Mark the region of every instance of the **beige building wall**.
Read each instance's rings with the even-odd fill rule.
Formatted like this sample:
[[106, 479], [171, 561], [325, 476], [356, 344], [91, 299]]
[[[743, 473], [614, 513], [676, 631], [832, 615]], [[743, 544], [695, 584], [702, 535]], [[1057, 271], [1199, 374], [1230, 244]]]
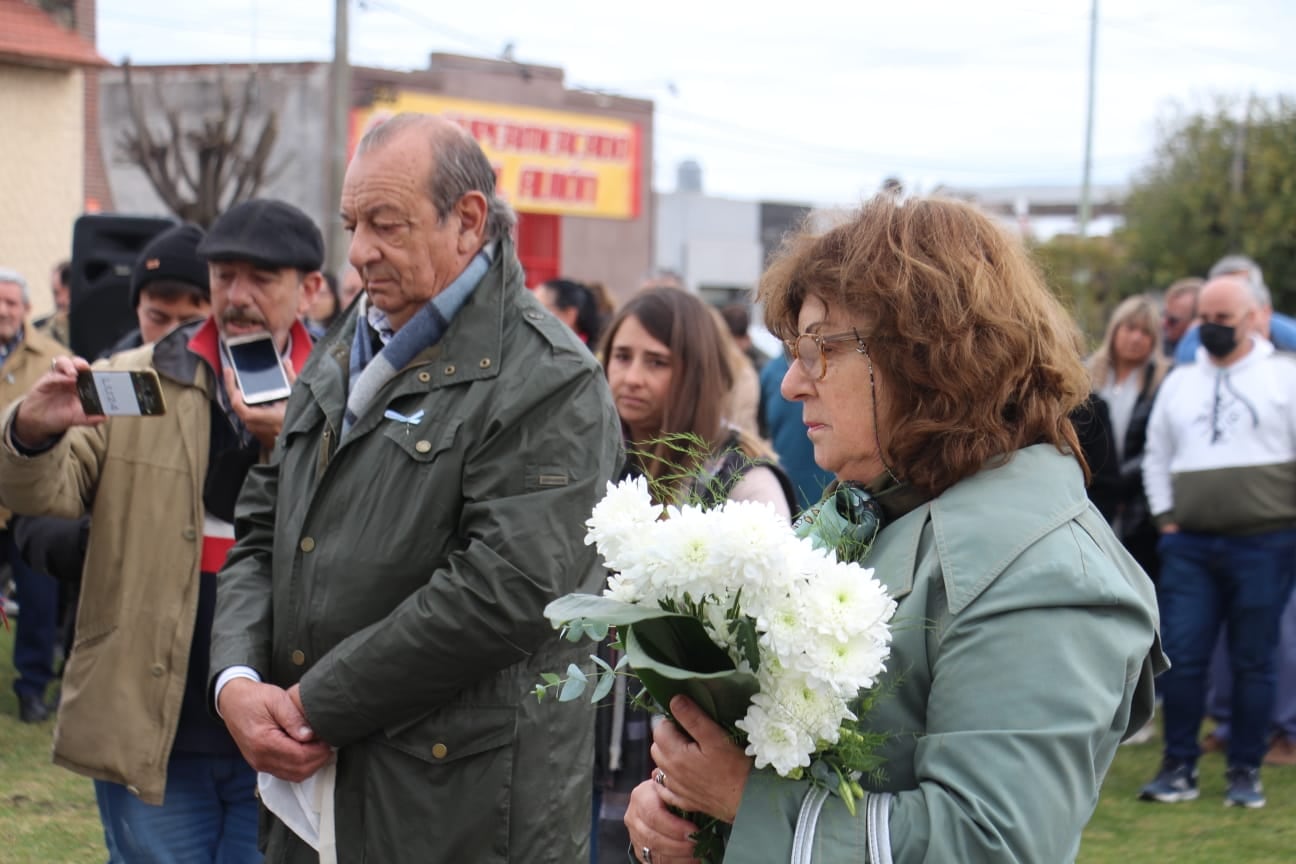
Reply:
[[17, 269], [29, 282], [34, 317], [45, 314], [53, 308], [48, 279], [55, 263], [70, 257], [73, 224], [82, 211], [84, 129], [83, 78], [81, 70], [34, 68], [0, 63], [0, 114], [5, 128], [0, 143], [0, 265]]

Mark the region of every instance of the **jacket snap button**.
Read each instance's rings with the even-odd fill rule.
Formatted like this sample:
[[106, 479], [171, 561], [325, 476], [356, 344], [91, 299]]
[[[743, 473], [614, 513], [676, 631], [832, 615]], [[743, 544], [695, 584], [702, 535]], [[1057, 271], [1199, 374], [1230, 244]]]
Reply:
[[315, 541], [309, 536], [302, 539], [300, 543], [300, 548], [302, 552], [309, 553], [315, 548]]
[[424, 454], [428, 453], [432, 448], [431, 442], [424, 440], [420, 440], [414, 445], [417, 452]]
[[153, 677], [161, 677], [165, 672], [165, 668], [160, 664], [152, 664], [150, 671]]
[[195, 540], [197, 536], [196, 530], [191, 527], [186, 527], [182, 533], [183, 538], [190, 541]]
[[417, 378], [419, 382], [425, 383], [429, 382], [431, 377], [429, 372], [424, 371], [417, 374]]
[[448, 365], [444, 368], [444, 374], [448, 376], [454, 374], [457, 368], [452, 364]]
[[291, 655], [291, 662], [297, 666], [302, 666], [305, 662], [305, 657], [304, 652], [298, 649], [293, 651]]
[[480, 360], [479, 364], [480, 368], [485, 369], [489, 368], [491, 365], [491, 359], [488, 357]]
[[432, 754], [434, 758], [439, 759], [445, 758], [448, 752], [448, 749], [444, 743], [437, 742], [432, 749]]

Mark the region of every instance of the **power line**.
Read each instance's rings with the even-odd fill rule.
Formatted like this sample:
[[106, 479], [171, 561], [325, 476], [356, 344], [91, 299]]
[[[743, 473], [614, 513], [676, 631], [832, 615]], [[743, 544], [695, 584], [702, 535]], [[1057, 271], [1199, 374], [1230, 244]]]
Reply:
[[487, 56], [495, 56], [499, 54], [500, 46], [481, 37], [452, 27], [418, 12], [409, 9], [389, 0], [358, 0], [361, 11], [375, 10], [395, 15], [465, 45], [475, 48]]

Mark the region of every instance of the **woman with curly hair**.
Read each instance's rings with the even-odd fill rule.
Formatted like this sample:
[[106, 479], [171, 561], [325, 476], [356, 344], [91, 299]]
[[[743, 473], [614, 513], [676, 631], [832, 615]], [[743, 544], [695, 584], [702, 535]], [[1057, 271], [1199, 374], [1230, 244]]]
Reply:
[[1162, 667], [1153, 587], [1085, 496], [1086, 468], [1070, 415], [1091, 390], [1074, 323], [1044, 283], [1021, 244], [970, 205], [951, 201], [881, 197], [867, 202], [849, 221], [824, 233], [793, 235], [762, 279], [760, 294], [769, 328], [785, 340], [794, 359], [781, 384], [784, 397], [799, 402], [818, 465], [873, 495], [885, 518], [866, 560], [898, 602], [890, 661], [863, 730], [884, 733], [882, 776], [860, 778], [866, 793], [853, 809], [808, 779], [792, 780], [761, 769], [692, 703], [678, 696], [670, 706], [677, 723], [657, 727], [651, 754], [661, 770], [635, 789], [625, 819], [637, 858], [655, 864], [691, 860], [695, 825], [677, 813], [704, 813], [731, 825], [727, 862], [1072, 862], [1120, 739], [1141, 726], [1153, 709], [1152, 675]]

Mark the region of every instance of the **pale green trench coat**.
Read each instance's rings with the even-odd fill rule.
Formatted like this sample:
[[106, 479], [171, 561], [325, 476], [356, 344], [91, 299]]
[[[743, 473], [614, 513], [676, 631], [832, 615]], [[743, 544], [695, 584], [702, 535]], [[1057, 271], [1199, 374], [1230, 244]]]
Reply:
[[1147, 721], [1153, 706], [1152, 676], [1167, 666], [1159, 644], [1156, 599], [1149, 579], [1128, 556], [1087, 499], [1078, 463], [1049, 446], [1039, 445], [1016, 452], [1007, 464], [981, 472], [884, 528], [867, 562], [898, 599], [892, 656], [884, 682], [886, 694], [868, 720], [871, 728], [889, 732], [884, 781], [871, 790], [852, 818], [839, 798], [810, 791], [807, 783], [781, 780], [767, 770], [752, 773], [724, 860], [729, 864], [852, 862], [856, 864], [1014, 864], [1061, 864], [1072, 861], [1121, 738]]

